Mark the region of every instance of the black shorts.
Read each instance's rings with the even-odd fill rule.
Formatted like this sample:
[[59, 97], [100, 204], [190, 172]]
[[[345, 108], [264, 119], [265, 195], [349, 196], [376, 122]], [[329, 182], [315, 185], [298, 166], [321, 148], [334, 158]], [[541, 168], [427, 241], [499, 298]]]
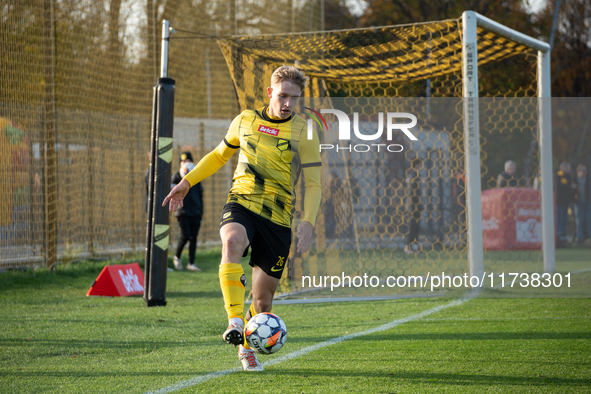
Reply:
[[[250, 244], [251, 254], [249, 265], [259, 267], [267, 274], [277, 279], [281, 278], [283, 270], [287, 264], [291, 243], [292, 234], [290, 228], [278, 225], [263, 217], [254, 213], [241, 205], [237, 203], [227, 203], [223, 209], [220, 224], [220, 228], [229, 223], [239, 223], [245, 227]], [[244, 252], [243, 257], [247, 256], [248, 250], [248, 246]]]

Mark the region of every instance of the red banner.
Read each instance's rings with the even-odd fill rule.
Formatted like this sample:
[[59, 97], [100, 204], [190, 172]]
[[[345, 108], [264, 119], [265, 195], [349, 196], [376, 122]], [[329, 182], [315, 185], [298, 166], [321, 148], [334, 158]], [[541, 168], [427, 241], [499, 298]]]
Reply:
[[507, 187], [487, 190], [482, 192], [481, 196], [482, 204], [483, 234], [483, 242], [485, 250], [516, 250], [541, 249], [542, 241], [541, 195], [539, 191], [528, 188]]

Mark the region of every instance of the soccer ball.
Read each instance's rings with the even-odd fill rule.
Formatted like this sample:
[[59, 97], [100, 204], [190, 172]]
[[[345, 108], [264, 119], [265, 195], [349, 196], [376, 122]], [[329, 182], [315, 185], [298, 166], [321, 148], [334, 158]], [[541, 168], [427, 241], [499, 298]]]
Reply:
[[256, 315], [248, 321], [245, 330], [245, 335], [248, 345], [256, 352], [260, 354], [271, 354], [275, 353], [281, 349], [285, 343], [287, 335], [286, 327], [282, 319], [272, 313], [264, 312]]

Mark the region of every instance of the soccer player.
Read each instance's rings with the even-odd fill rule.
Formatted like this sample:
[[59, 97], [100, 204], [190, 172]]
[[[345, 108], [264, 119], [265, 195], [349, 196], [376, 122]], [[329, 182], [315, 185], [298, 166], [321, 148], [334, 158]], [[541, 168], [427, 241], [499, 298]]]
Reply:
[[[220, 284], [229, 321], [228, 329], [221, 335], [228, 344], [239, 345], [239, 357], [245, 371], [262, 371], [263, 367], [258, 360], [256, 354], [248, 347], [243, 334], [245, 322], [258, 313], [272, 311], [273, 297], [287, 261], [291, 243], [291, 223], [292, 211], [295, 201], [292, 195], [298, 176], [303, 173], [305, 183], [304, 214], [302, 222], [297, 227], [297, 252], [305, 253], [309, 248], [321, 197], [319, 140], [316, 132], [312, 133], [312, 139], [308, 139], [307, 122], [293, 111], [308, 80], [304, 73], [294, 67], [282, 66], [275, 70], [271, 78], [271, 86], [266, 89], [270, 105], [256, 110], [246, 110], [234, 119], [224, 139], [215, 150], [204, 157], [197, 165], [164, 199], [163, 206], [170, 202], [170, 212], [182, 205], [184, 197], [192, 186], [197, 184], [220, 169], [239, 148], [240, 154], [227, 202], [223, 209], [220, 225], [220, 234], [222, 242], [222, 255], [219, 271]], [[240, 261], [241, 257], [246, 256], [249, 246], [252, 250], [249, 264], [253, 267], [252, 276], [252, 304], [245, 317], [243, 313], [246, 279]]]

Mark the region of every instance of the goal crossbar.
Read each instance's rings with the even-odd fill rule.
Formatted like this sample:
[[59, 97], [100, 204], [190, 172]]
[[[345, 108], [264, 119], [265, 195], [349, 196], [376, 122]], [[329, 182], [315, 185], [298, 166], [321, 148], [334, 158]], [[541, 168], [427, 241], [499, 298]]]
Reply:
[[550, 51], [550, 45], [547, 43], [531, 37], [507, 27], [484, 16], [474, 12], [476, 19], [477, 26], [495, 33], [508, 39], [518, 42], [538, 51], [546, 52]]

